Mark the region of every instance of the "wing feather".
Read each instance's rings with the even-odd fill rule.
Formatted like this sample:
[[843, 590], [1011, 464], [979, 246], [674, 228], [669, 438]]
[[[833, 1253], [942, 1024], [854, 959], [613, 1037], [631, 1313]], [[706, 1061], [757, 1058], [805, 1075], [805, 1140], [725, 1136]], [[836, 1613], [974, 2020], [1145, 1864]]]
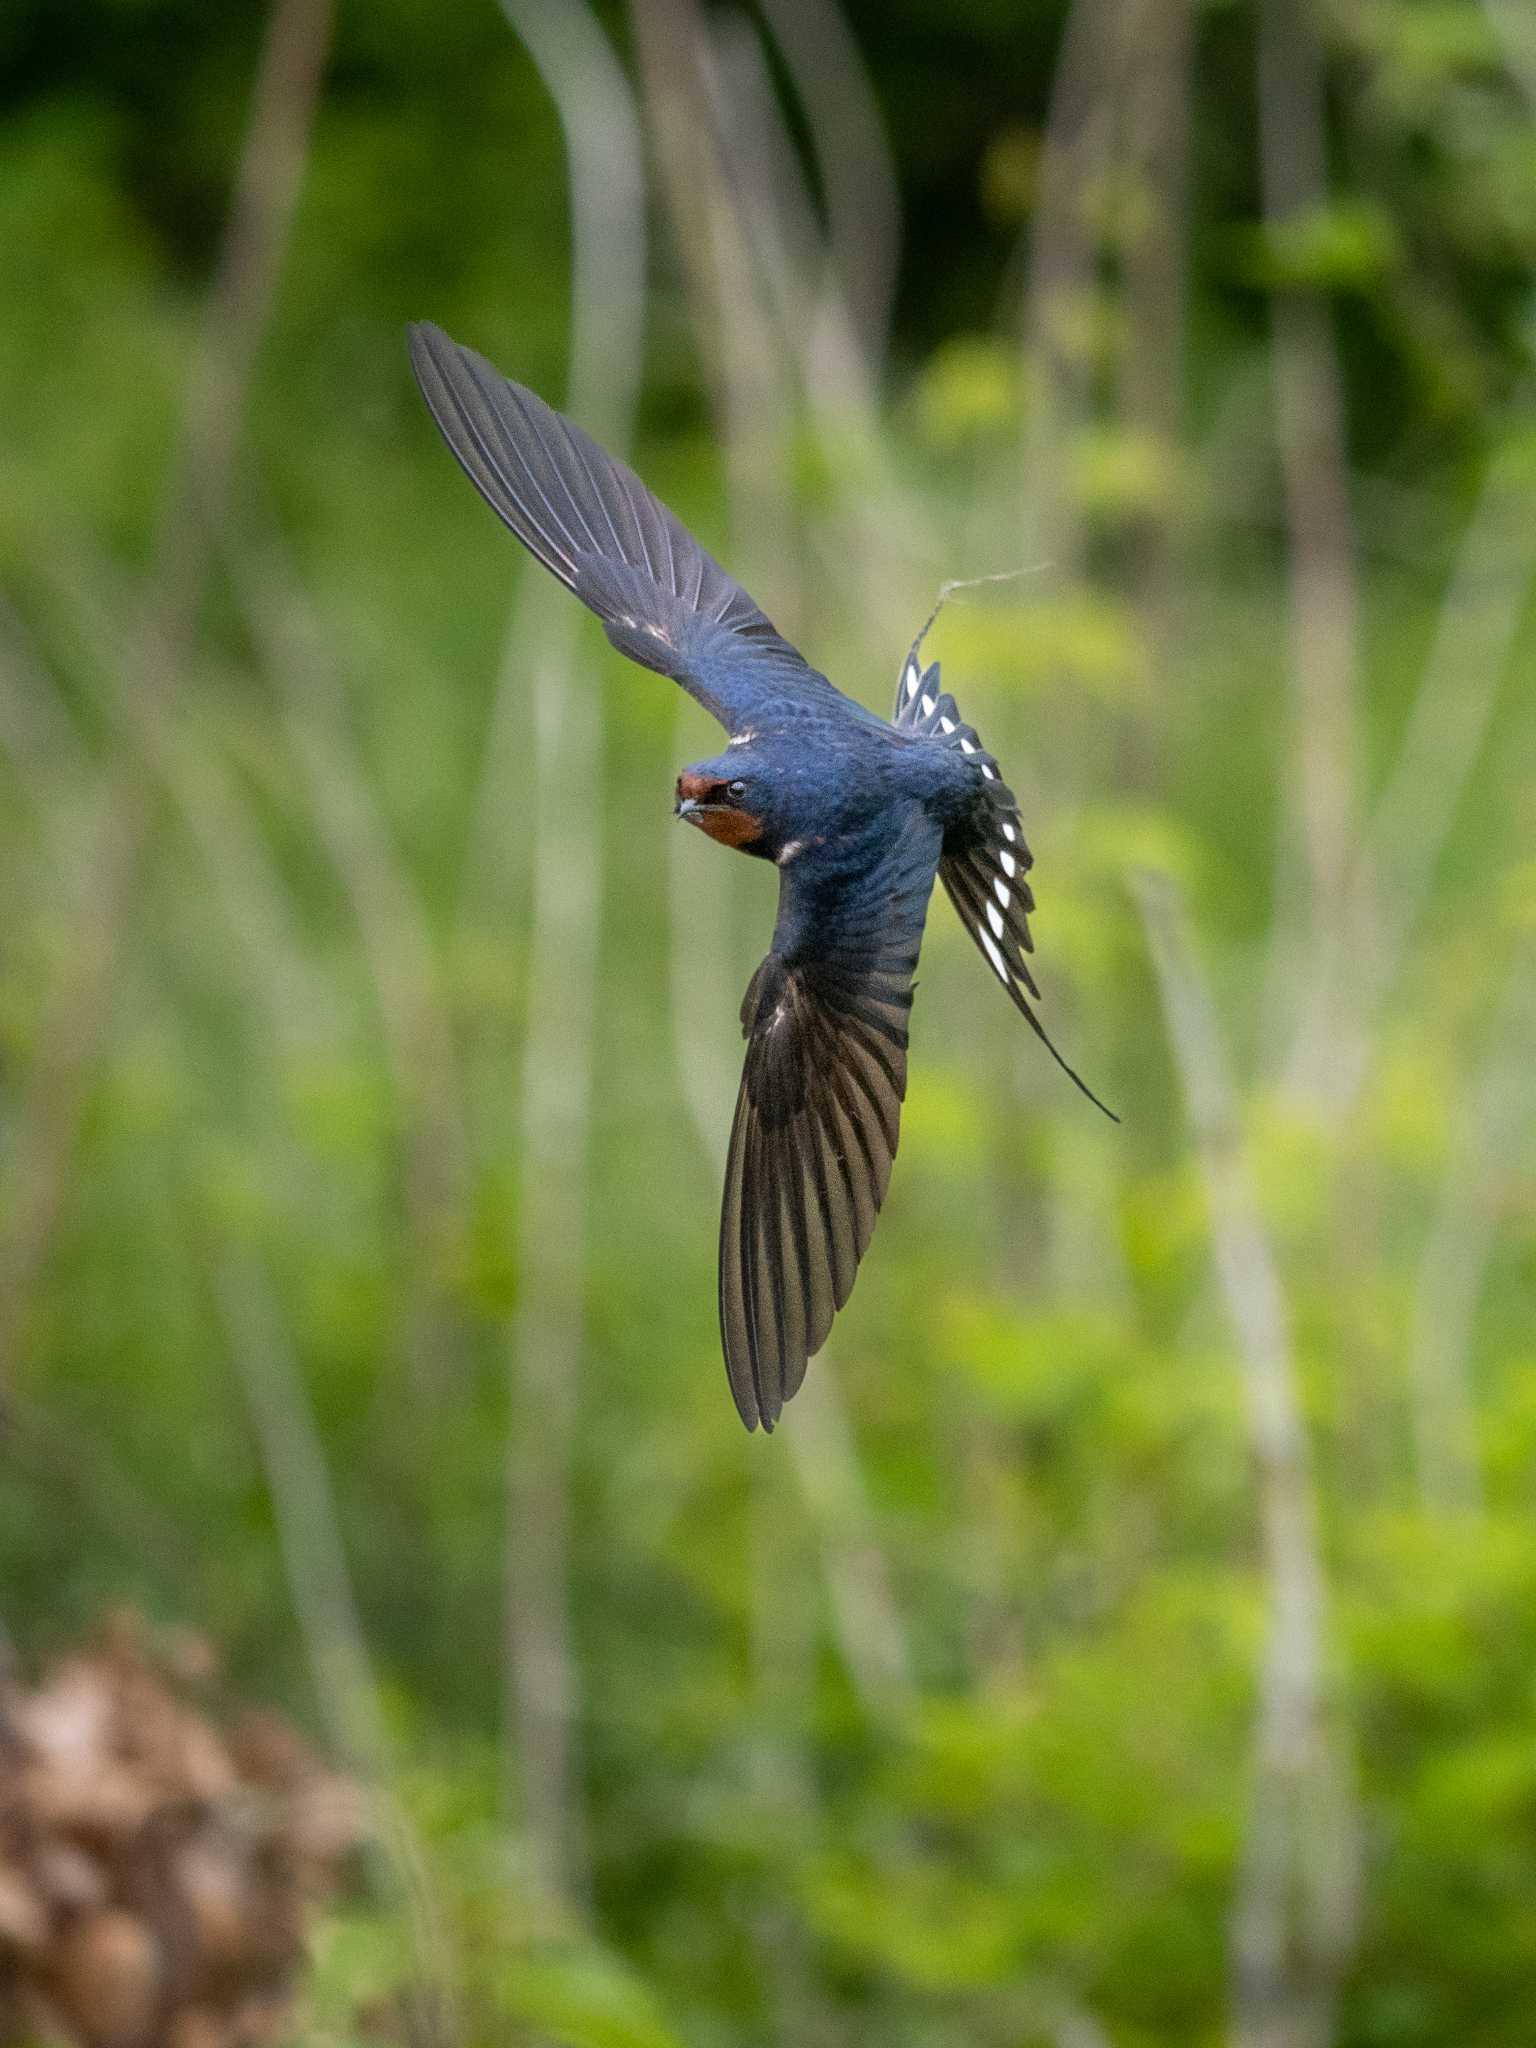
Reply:
[[899, 1137], [913, 977], [940, 846], [940, 829], [915, 807], [858, 876], [815, 890], [791, 868], [784, 873], [774, 948], [758, 969], [742, 1006], [748, 1049], [728, 1158], [720, 1244], [720, 1321], [728, 1378], [746, 1426], [772, 1428], [849, 1295], [888, 1188]]
[[635, 474], [572, 422], [429, 322], [410, 328], [410, 357], [423, 396], [449, 447], [481, 495], [534, 557], [598, 615], [612, 644], [640, 665], [674, 678], [732, 733], [766, 714], [793, 715], [851, 705], [773, 626], [767, 616]]

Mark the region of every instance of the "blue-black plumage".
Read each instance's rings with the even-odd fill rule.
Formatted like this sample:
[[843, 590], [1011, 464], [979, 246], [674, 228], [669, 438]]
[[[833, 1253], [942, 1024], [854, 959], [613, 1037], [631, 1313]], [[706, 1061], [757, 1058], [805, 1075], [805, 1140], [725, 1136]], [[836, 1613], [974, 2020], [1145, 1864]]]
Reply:
[[915, 645], [903, 666], [892, 723], [849, 698], [812, 667], [636, 475], [562, 415], [430, 323], [410, 328], [411, 361], [429, 409], [471, 481], [524, 545], [598, 616], [612, 645], [644, 667], [673, 678], [725, 727], [727, 747], [677, 778], [677, 814], [722, 843], [778, 864], [781, 890], [773, 940], [741, 1007], [747, 1054], [728, 1153], [719, 1256], [719, 1321], [730, 1387], [745, 1425], [771, 1429], [849, 1294], [887, 1190], [906, 1085], [908, 1014], [929, 897], [937, 874], [988, 964], [1036, 1034], [1090, 1100], [1098, 1101], [1052, 1046], [1032, 1007], [1030, 858], [1015, 802], [995, 763]]

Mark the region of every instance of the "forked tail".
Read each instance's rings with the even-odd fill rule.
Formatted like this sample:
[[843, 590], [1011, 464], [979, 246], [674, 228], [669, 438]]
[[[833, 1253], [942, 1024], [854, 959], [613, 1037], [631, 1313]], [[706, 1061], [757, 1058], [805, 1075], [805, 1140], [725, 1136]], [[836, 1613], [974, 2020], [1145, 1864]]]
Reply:
[[1025, 956], [1034, 950], [1028, 918], [1036, 903], [1026, 875], [1034, 861], [1026, 843], [1015, 798], [974, 728], [963, 720], [953, 697], [941, 688], [939, 664], [922, 667], [919, 656], [926, 626], [905, 661], [897, 691], [895, 722], [901, 730], [936, 738], [970, 757], [982, 777], [988, 805], [975, 838], [962, 849], [941, 856], [938, 874], [963, 923], [1034, 1034], [1079, 1090], [1114, 1122], [1120, 1121], [1057, 1050], [1030, 1002], [1041, 997]]

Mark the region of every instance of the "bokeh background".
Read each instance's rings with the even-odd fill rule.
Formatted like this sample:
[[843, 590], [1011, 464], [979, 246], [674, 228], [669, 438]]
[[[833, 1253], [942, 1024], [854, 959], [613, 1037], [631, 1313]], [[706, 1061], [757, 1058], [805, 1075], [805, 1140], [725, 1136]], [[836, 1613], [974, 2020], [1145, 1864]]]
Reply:
[[[0, 60], [0, 1607], [24, 1670], [124, 1603], [217, 1644], [230, 1693], [279, 1705], [369, 1789], [380, 1851], [319, 1924], [293, 2041], [849, 2048], [1485, 2048], [1528, 2043], [1536, 1973], [1535, 1084], [1536, 18], [1521, 0], [413, 0], [7, 0]], [[773, 878], [672, 826], [671, 778], [715, 730], [521, 559], [446, 456], [407, 377], [403, 323], [434, 318], [631, 455], [817, 665], [878, 707], [944, 579], [1027, 572], [953, 597], [928, 644], [1019, 791], [1034, 842], [1046, 1021], [1124, 1123], [1100, 1119], [1029, 1040], [942, 901], [929, 922], [901, 1163], [855, 1298], [774, 1438], [744, 1436], [725, 1391], [712, 1310], [719, 1169], [740, 1057], [736, 1005], [771, 928]]]

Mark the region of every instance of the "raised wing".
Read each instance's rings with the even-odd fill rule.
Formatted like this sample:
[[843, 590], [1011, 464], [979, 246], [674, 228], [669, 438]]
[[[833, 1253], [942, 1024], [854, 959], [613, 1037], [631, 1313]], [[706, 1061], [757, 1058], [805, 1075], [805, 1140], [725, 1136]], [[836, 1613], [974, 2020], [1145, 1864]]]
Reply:
[[915, 806], [888, 844], [873, 855], [856, 879], [784, 869], [774, 944], [748, 988], [741, 1013], [748, 1049], [729, 1150], [721, 1226], [719, 1293], [721, 1332], [731, 1389], [744, 1423], [771, 1430], [849, 1294], [884, 1198], [899, 1138], [913, 981], [940, 845], [940, 828]]
[[418, 323], [408, 330], [412, 364], [426, 403], [456, 458], [487, 502], [531, 553], [598, 615], [613, 646], [640, 665], [675, 679], [732, 734], [759, 720], [847, 702], [775, 629], [760, 609], [628, 467], [603, 449], [583, 430], [432, 324]]

